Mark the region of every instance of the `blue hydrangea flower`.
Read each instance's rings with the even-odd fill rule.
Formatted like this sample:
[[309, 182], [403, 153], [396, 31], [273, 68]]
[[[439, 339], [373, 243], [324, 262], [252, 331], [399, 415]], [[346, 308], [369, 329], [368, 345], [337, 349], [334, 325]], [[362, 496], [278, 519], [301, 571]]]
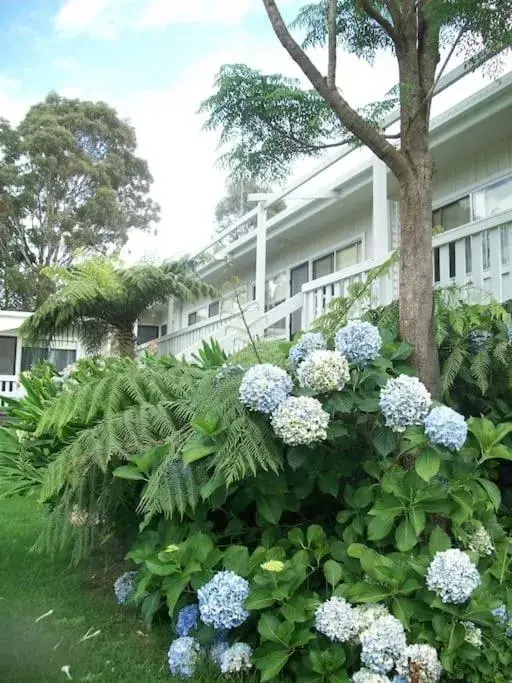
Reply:
[[510, 622], [510, 615], [507, 608], [505, 604], [503, 604], [498, 607], [490, 611], [495, 618], [500, 625], [504, 627], [507, 627], [506, 634], [508, 637], [512, 637], [512, 626], [509, 626]]
[[201, 620], [206, 624], [218, 630], [229, 630], [237, 627], [244, 623], [250, 614], [244, 607], [244, 603], [249, 594], [249, 583], [243, 578], [230, 571], [223, 571], [218, 573], [206, 584], [198, 590], [198, 600]]
[[214, 639], [210, 649], [210, 658], [219, 668], [221, 664], [221, 658], [224, 653], [228, 650], [230, 646], [226, 639]]
[[415, 670], [418, 674], [418, 683], [436, 683], [440, 680], [442, 672], [442, 667], [435, 648], [427, 644], [415, 644], [407, 647], [401, 657], [396, 664], [396, 671], [407, 680], [409, 680], [410, 664], [414, 665]]
[[459, 549], [449, 549], [437, 553], [428, 568], [426, 578], [427, 587], [438, 595], [443, 603], [460, 604], [466, 602], [482, 581], [477, 568], [466, 554]]
[[319, 606], [315, 613], [315, 628], [329, 639], [334, 642], [346, 643], [354, 639], [359, 631], [360, 618], [358, 610], [350, 605], [344, 598], [335, 596], [331, 598]]
[[239, 394], [241, 403], [251, 409], [262, 413], [271, 414], [279, 407], [293, 390], [293, 382], [291, 378], [285, 371], [278, 367], [271, 364], [260, 364], [252, 367], [244, 374], [241, 384]]
[[424, 425], [426, 434], [432, 443], [444, 446], [452, 450], [460, 450], [466, 441], [468, 429], [464, 416], [446, 406], [440, 406], [432, 409], [425, 419]]
[[120, 605], [124, 605], [127, 599], [134, 589], [134, 578], [137, 572], [133, 571], [123, 573], [115, 582], [114, 585], [114, 592], [116, 596], [117, 600]]
[[388, 676], [376, 673], [366, 668], [362, 668], [352, 676], [351, 683], [390, 683], [390, 680]]
[[173, 641], [169, 649], [168, 654], [169, 669], [172, 675], [182, 678], [190, 678], [195, 674], [200, 652], [200, 645], [198, 641], [191, 637], [180, 637]]
[[327, 436], [327, 429], [329, 421], [329, 414], [323, 410], [322, 404], [317, 399], [310, 397], [288, 397], [272, 416], [271, 423], [275, 433], [285, 444], [293, 446], [298, 445], [306, 445], [325, 440]]
[[339, 329], [335, 337], [335, 348], [346, 357], [348, 361], [357, 365], [363, 367], [379, 356], [382, 345], [382, 339], [379, 331], [377, 327], [368, 322], [356, 321], [351, 321], [345, 326]]
[[199, 608], [197, 604], [192, 604], [181, 609], [178, 615], [176, 629], [177, 634], [181, 637], [189, 636], [191, 632], [197, 630], [199, 617]]
[[296, 366], [304, 360], [311, 351], [316, 350], [325, 350], [327, 347], [327, 342], [324, 336], [319, 332], [308, 332], [303, 335], [300, 338], [291, 348], [289, 352], [289, 359]]
[[408, 426], [421, 425], [428, 413], [431, 403], [431, 398], [430, 394], [418, 378], [404, 375], [389, 379], [380, 394], [380, 407], [387, 425], [395, 432], [403, 432]]
[[247, 643], [239, 642], [225, 650], [220, 659], [220, 669], [223, 674], [236, 674], [248, 671], [252, 668], [252, 663], [251, 659], [253, 654], [253, 650]]
[[378, 619], [365, 631], [360, 635], [360, 639], [362, 647], [361, 656], [361, 661], [367, 668], [376, 673], [385, 674], [392, 670], [395, 666], [396, 661], [401, 657], [406, 648], [406, 638], [404, 629], [400, 621], [391, 615], [387, 615]]

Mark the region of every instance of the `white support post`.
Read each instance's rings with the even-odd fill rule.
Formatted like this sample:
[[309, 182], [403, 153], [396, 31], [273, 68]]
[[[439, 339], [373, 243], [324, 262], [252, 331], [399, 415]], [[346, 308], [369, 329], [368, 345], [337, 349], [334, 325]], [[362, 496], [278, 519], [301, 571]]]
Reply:
[[266, 261], [266, 240], [267, 218], [267, 210], [263, 201], [258, 203], [257, 210], [257, 228], [256, 251], [256, 272], [255, 276], [256, 294], [256, 300], [260, 315], [264, 313], [265, 307], [265, 301]]
[[16, 377], [19, 377], [21, 372], [22, 350], [23, 345], [21, 337], [17, 336], [16, 342], [15, 359], [15, 373]]
[[167, 334], [169, 334], [175, 330], [174, 318], [175, 314], [175, 301], [173, 297], [170, 297], [168, 301], [167, 312]]
[[389, 252], [389, 208], [387, 194], [387, 166], [378, 158], [374, 156], [373, 163], [373, 189], [372, 238], [372, 256], [376, 259], [384, 255]]

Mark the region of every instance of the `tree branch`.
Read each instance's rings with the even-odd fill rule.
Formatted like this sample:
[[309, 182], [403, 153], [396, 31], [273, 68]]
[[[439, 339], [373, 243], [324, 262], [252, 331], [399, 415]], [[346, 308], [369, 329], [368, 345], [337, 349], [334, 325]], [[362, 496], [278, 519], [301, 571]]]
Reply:
[[396, 29], [399, 25], [401, 20], [401, 12], [396, 0], [385, 0], [386, 7], [388, 10], [393, 21], [394, 26]]
[[328, 58], [327, 81], [328, 86], [334, 91], [336, 88], [336, 78], [337, 56], [337, 0], [328, 0], [328, 15], [327, 19], [328, 25]]
[[393, 173], [399, 178], [409, 172], [408, 164], [403, 154], [399, 151], [376, 129], [365, 121], [357, 111], [353, 109], [337, 90], [330, 90], [326, 80], [296, 41], [294, 40], [284, 22], [275, 0], [262, 0], [268, 16], [275, 33], [282, 45], [308, 78], [317, 91], [335, 112], [345, 126], [349, 130], [379, 158], [386, 163]]
[[359, 0], [359, 3], [366, 13], [384, 30], [396, 45], [400, 40], [400, 38], [396, 31], [394, 26], [381, 14], [376, 10], [372, 3], [372, 0]]

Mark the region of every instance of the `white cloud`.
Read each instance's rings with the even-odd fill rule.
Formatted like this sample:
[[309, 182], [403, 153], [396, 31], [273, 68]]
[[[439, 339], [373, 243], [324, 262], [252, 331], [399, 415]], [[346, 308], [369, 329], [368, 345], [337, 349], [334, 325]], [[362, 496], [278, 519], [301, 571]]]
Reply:
[[112, 39], [116, 37], [120, 29], [126, 22], [130, 7], [130, 0], [66, 0], [55, 17], [55, 27], [60, 32], [71, 35], [77, 35], [83, 33], [88, 33], [99, 38]]
[[252, 0], [188, 0], [184, 2], [174, 2], [167, 0], [150, 0], [149, 4], [142, 13], [137, 22], [141, 27], [162, 27], [166, 25], [180, 23], [204, 23], [227, 24], [236, 24], [245, 18], [251, 10]]

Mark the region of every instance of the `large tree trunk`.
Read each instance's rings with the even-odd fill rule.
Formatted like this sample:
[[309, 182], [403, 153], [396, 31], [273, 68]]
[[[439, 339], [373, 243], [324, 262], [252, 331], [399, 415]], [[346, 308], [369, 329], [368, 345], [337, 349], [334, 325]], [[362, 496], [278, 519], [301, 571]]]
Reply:
[[136, 355], [136, 340], [133, 331], [133, 325], [127, 325], [117, 329], [115, 333], [115, 342], [116, 350], [119, 356], [134, 359]]
[[438, 352], [434, 332], [432, 244], [432, 162], [430, 152], [426, 151], [420, 158], [416, 153], [415, 172], [408, 175], [401, 183], [401, 232], [399, 293], [400, 333], [402, 338], [414, 346], [412, 361], [421, 379], [433, 395], [437, 395], [439, 388], [439, 367]]

